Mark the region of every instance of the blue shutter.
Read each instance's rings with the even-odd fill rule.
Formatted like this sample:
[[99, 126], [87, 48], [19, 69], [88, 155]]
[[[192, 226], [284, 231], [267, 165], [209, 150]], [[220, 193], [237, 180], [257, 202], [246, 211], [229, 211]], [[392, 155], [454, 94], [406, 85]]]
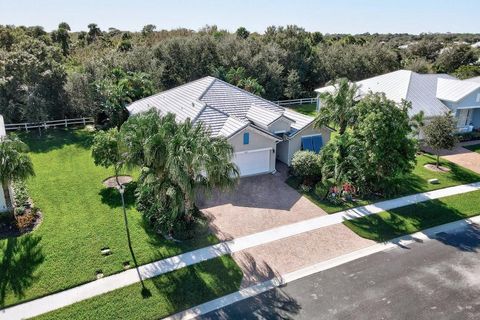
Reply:
[[243, 143], [244, 145], [249, 144], [249, 133], [247, 132], [245, 132], [243, 136]]
[[302, 143], [302, 149], [304, 150], [308, 150], [313, 151], [312, 137], [302, 137], [301, 141]]
[[321, 135], [317, 135], [313, 136], [301, 137], [302, 150], [306, 150], [316, 152], [314, 153], [319, 153], [320, 149], [322, 148], [323, 144], [322, 136]]
[[322, 136], [321, 135], [317, 135], [312, 137], [313, 146], [313, 150], [315, 153], [319, 153], [321, 148], [322, 148], [323, 144]]

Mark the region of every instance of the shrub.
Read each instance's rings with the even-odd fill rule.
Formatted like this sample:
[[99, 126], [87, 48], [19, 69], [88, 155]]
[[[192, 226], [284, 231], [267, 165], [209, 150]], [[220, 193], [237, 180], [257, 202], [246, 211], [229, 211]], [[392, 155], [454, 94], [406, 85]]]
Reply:
[[320, 156], [312, 151], [297, 151], [293, 156], [292, 162], [292, 166], [294, 174], [299, 177], [303, 178], [303, 184], [310, 185], [315, 181], [318, 181], [320, 178], [320, 173], [321, 169], [320, 162]]
[[26, 185], [24, 181], [22, 180], [17, 180], [13, 182], [14, 198], [14, 202], [16, 207], [23, 207], [27, 205], [28, 207], [30, 199]]

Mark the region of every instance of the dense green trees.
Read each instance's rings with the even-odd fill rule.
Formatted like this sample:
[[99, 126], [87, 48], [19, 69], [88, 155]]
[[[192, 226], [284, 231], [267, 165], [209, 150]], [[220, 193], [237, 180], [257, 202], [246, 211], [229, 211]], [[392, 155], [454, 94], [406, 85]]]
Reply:
[[[325, 185], [333, 185], [336, 190], [341, 190], [345, 184], [353, 186], [358, 193], [363, 195], [382, 194], [388, 194], [395, 191], [395, 180], [413, 169], [417, 147], [413, 135], [412, 121], [408, 116], [408, 110], [410, 106], [406, 101], [399, 105], [380, 94], [369, 94], [361, 98], [357, 97], [357, 88], [346, 79], [342, 79], [336, 86], [333, 92], [322, 94], [321, 98], [322, 104], [316, 120], [316, 126], [331, 125], [337, 129], [337, 133], [321, 151], [321, 178]], [[422, 121], [420, 116], [418, 120]]]
[[[69, 25], [62, 21], [56, 30], [48, 33], [40, 27], [24, 27], [0, 26], [0, 112], [4, 112], [7, 122], [32, 121], [86, 115], [99, 115], [105, 107], [105, 93], [99, 92], [97, 84], [108, 80], [116, 68], [128, 74], [146, 74], [152, 83], [154, 92], [164, 90], [207, 75], [214, 75], [272, 100], [313, 96], [313, 90], [329, 81], [345, 77], [354, 81], [402, 68], [423, 72], [439, 71], [460, 74], [463, 78], [476, 73], [478, 50], [454, 42], [467, 41], [471, 43], [480, 40], [479, 35], [425, 34], [416, 36], [401, 34], [323, 35], [318, 32], [309, 32], [297, 26], [269, 27], [264, 34], [252, 33], [241, 27], [233, 34], [213, 26], [208, 26], [196, 32], [184, 29], [157, 31], [154, 25], [146, 25], [141, 32], [126, 32], [111, 27], [107, 32], [101, 30], [95, 23], [89, 24], [85, 31], [71, 32]], [[228, 80], [227, 75], [231, 70], [244, 72], [240, 79]], [[397, 48], [408, 43], [408, 49]]]

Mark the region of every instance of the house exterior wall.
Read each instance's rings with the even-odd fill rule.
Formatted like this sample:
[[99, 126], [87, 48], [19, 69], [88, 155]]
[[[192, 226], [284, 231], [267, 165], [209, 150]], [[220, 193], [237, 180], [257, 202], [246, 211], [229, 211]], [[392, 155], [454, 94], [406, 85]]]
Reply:
[[[227, 140], [233, 147], [235, 152], [239, 152], [251, 150], [270, 148], [273, 150], [270, 154], [270, 171], [274, 171], [275, 169], [276, 141], [258, 130], [249, 126], [235, 134]], [[249, 144], [243, 144], [243, 136], [245, 132], [249, 132]]]
[[330, 137], [331, 131], [325, 127], [320, 129], [314, 128], [314, 124], [312, 123], [305, 128], [305, 129], [298, 133], [292, 138], [288, 140], [288, 155], [287, 162], [280, 160], [290, 166], [291, 165], [291, 161], [295, 152], [301, 149], [301, 140], [302, 136], [312, 135], [317, 134], [322, 134], [323, 146], [329, 141]]
[[286, 141], [282, 141], [277, 144], [276, 157], [278, 160], [286, 164], [290, 163], [289, 162], [289, 157], [288, 159], [289, 153], [289, 142], [287, 139]]
[[478, 115], [480, 111], [478, 111], [480, 107], [480, 101], [476, 101], [480, 98], [480, 89], [478, 89], [468, 95], [464, 98], [458, 102], [454, 103], [455, 102], [443, 101], [443, 102], [448, 108], [452, 110], [453, 115], [458, 119], [462, 109], [466, 109], [470, 108], [474, 109], [473, 114], [469, 119], [469, 123], [472, 123], [475, 128], [480, 128], [480, 116]]

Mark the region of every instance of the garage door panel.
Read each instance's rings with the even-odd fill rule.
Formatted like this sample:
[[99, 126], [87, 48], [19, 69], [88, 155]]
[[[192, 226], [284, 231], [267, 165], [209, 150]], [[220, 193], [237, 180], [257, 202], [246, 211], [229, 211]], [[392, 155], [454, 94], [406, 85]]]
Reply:
[[238, 167], [240, 172], [240, 176], [245, 176], [257, 174], [266, 173], [270, 171], [270, 154], [272, 149], [261, 149], [257, 150], [252, 150], [241, 152], [234, 153], [233, 161]]

